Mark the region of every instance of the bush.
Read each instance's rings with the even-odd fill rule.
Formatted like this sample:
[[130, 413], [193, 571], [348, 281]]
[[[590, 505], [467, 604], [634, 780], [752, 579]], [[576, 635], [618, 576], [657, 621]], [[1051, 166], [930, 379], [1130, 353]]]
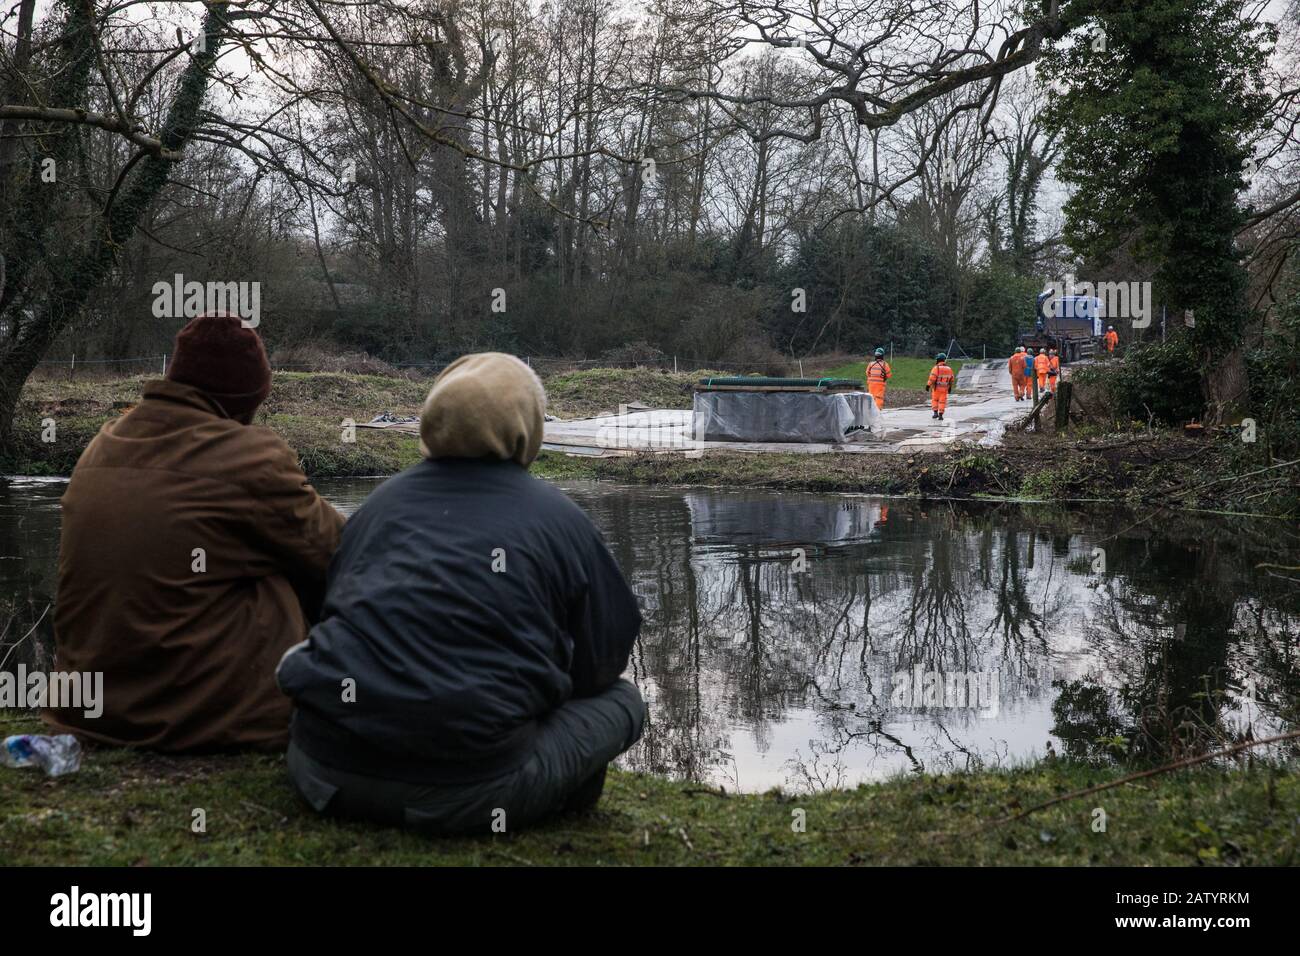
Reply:
[[1119, 419], [1174, 425], [1203, 417], [1206, 404], [1200, 388], [1200, 364], [1194, 348], [1184, 336], [1163, 343], [1139, 344], [1130, 347], [1123, 362], [1113, 362], [1078, 369], [1072, 374], [1079, 383], [1091, 389], [1096, 387], [1106, 396], [1111, 413]]
[[713, 286], [699, 288], [694, 297], [685, 306], [675, 339], [676, 352], [706, 363], [724, 361], [728, 355], [735, 355], [738, 344], [763, 339], [758, 319], [764, 304], [764, 295], [759, 291]]
[[744, 374], [756, 374], [774, 377], [782, 377], [793, 374], [794, 364], [787, 358], [761, 338], [750, 338], [736, 342], [723, 353], [721, 363], [725, 366], [724, 370]]

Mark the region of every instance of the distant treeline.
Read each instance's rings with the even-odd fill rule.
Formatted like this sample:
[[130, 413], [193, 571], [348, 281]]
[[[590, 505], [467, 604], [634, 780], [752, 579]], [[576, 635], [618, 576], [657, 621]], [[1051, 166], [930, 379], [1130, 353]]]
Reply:
[[[953, 266], [938, 250], [903, 226], [848, 220], [798, 238], [790, 255], [741, 255], [734, 236], [664, 244], [653, 263], [575, 284], [562, 283], [551, 261], [545, 234], [538, 234], [528, 269], [503, 275], [486, 263], [466, 269], [455, 297], [432, 277], [415, 302], [404, 301], [352, 256], [336, 253], [327, 260], [328, 278], [300, 237], [264, 242], [252, 254], [260, 287], [260, 331], [273, 350], [308, 346], [364, 352], [391, 363], [436, 361], [469, 349], [500, 349], [521, 354], [599, 356], [634, 346], [703, 361], [762, 364], [815, 353], [854, 352], [890, 341], [903, 353], [943, 347], [954, 337], [969, 345], [1011, 346], [1016, 330], [1031, 322], [1038, 280], [1018, 274], [992, 257], [969, 266]], [[50, 358], [120, 358], [165, 352], [184, 317], [156, 319], [152, 285], [121, 273], [64, 336]], [[146, 251], [152, 276], [219, 283], [243, 271], [236, 265], [196, 269], [191, 256], [170, 256], [156, 246]]]

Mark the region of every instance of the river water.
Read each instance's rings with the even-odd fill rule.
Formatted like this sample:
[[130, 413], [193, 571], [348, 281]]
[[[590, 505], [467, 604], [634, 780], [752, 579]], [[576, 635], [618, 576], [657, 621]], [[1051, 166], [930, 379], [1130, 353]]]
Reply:
[[[1258, 737], [1294, 724], [1300, 692], [1300, 586], [1292, 573], [1258, 565], [1294, 565], [1300, 530], [1258, 520], [1135, 514], [1128, 511], [880, 499], [875, 497], [566, 483], [562, 486], [600, 525], [640, 599], [646, 621], [628, 670], [649, 701], [650, 722], [644, 740], [621, 760], [626, 767], [750, 791], [844, 787], [901, 773], [1010, 765], [1052, 752], [1108, 760], [1123, 755], [1165, 759], [1253, 734]], [[49, 668], [53, 636], [45, 610], [54, 598], [61, 482], [0, 479], [0, 630], [0, 660]], [[317, 485], [345, 513], [354, 510], [378, 482], [340, 479]]]

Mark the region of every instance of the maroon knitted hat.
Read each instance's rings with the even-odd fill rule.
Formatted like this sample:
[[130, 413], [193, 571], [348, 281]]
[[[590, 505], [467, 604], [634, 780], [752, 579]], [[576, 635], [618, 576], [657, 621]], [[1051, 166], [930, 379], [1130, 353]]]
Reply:
[[167, 379], [198, 388], [216, 400], [233, 419], [250, 416], [270, 393], [271, 371], [263, 342], [254, 330], [244, 327], [239, 318], [222, 314], [209, 314], [192, 319], [175, 337], [174, 355], [167, 373]]

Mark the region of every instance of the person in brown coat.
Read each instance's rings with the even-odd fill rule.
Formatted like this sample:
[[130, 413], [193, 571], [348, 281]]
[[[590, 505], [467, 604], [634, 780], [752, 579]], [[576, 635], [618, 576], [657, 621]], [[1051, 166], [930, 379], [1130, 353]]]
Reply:
[[58, 730], [103, 743], [172, 752], [286, 747], [291, 704], [275, 685], [274, 668], [286, 649], [303, 640], [323, 596], [325, 574], [345, 519], [309, 485], [292, 449], [270, 429], [251, 424], [254, 413], [270, 392], [270, 367], [259, 336], [232, 316], [205, 316], [189, 322], [176, 336], [174, 359], [166, 378], [146, 383], [140, 404], [102, 428], [81, 455], [64, 496], [55, 617], [56, 671], [104, 672], [104, 713], [93, 720], [72, 709], [46, 710], [44, 720]]

